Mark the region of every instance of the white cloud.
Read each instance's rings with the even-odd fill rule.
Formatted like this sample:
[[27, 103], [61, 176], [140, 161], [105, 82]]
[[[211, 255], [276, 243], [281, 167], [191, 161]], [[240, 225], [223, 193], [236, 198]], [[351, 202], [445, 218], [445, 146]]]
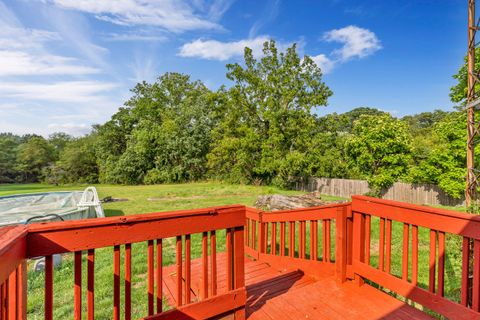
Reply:
[[97, 81], [68, 81], [52, 83], [20, 82], [4, 81], [6, 82], [0, 82], [0, 95], [4, 98], [22, 99], [26, 100], [37, 101], [64, 102], [77, 103], [94, 102], [104, 99], [101, 94], [116, 88], [114, 84]]
[[157, 42], [163, 42], [169, 40], [167, 39], [169, 38], [164, 35], [160, 35], [152, 34], [141, 32], [138, 32], [134, 33], [111, 33], [104, 36], [104, 39], [108, 41], [136, 41]]
[[[179, 56], [200, 58], [204, 59], [224, 61], [236, 57], [243, 56], [245, 47], [252, 49], [254, 56], [260, 56], [263, 49], [263, 44], [271, 39], [271, 37], [265, 35], [256, 37], [255, 38], [229, 42], [223, 42], [215, 40], [206, 40], [198, 39], [183, 45], [180, 49]], [[276, 45], [281, 52], [294, 43], [277, 42]], [[298, 49], [303, 50], [304, 43], [302, 39], [298, 43]]]
[[192, 30], [204, 30], [221, 29], [221, 26], [209, 19], [218, 19], [228, 9], [230, 1], [214, 1], [213, 5], [209, 6], [210, 10], [210, 17], [201, 15], [195, 10], [198, 6], [192, 6], [188, 1], [174, 0], [154, 0], [150, 1], [138, 0], [50, 0], [51, 3], [66, 9], [71, 9], [92, 14], [98, 19], [110, 22], [115, 24], [128, 26], [137, 25], [148, 25], [157, 26], [173, 32], [180, 32]]
[[17, 51], [12, 51], [0, 50], [0, 76], [17, 76], [24, 75], [28, 76], [33, 75], [78, 75], [96, 73], [100, 70], [93, 68], [76, 64], [76, 59], [70, 58], [44, 53], [35, 55], [27, 52]]
[[180, 49], [179, 55], [183, 57], [194, 57], [212, 60], [217, 60], [224, 61], [233, 57], [242, 56], [244, 52], [245, 47], [252, 49], [254, 53], [259, 54], [263, 47], [263, 43], [269, 40], [266, 36], [261, 36], [253, 39], [249, 39], [230, 42], [222, 42], [215, 40], [204, 40], [198, 39], [183, 45]]
[[316, 66], [320, 67], [324, 75], [325, 74], [330, 73], [334, 67], [335, 65], [335, 61], [334, 61], [329, 58], [324, 54], [320, 54], [315, 56], [309, 57], [318, 65]]
[[323, 39], [330, 42], [338, 42], [344, 44], [341, 48], [334, 51], [334, 54], [338, 56], [341, 61], [346, 61], [355, 58], [362, 58], [372, 54], [382, 48], [380, 41], [372, 31], [352, 25], [346, 27], [329, 31], [324, 34]]

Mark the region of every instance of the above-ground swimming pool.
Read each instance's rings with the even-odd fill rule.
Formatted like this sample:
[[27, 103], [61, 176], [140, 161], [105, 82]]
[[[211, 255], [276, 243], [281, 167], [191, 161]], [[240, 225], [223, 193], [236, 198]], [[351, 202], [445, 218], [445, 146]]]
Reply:
[[0, 226], [16, 224], [25, 224], [39, 222], [67, 220], [77, 220], [91, 218], [104, 217], [104, 213], [95, 187], [88, 187], [83, 191], [48, 192], [6, 196], [0, 197]]

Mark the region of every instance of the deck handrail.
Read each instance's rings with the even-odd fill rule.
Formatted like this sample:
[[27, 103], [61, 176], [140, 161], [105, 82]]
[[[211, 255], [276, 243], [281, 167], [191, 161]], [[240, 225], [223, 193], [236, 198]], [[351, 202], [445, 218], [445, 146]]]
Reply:
[[[353, 250], [353, 271], [356, 283], [360, 285], [367, 279], [408, 299], [418, 303], [431, 310], [452, 319], [476, 319], [480, 317], [480, 217], [469, 214], [387, 200], [378, 199], [364, 196], [352, 196], [352, 207], [354, 227], [352, 236], [355, 240]], [[446, 240], [449, 234], [462, 237], [461, 301], [454, 301], [445, 297], [446, 255], [448, 244]], [[429, 233], [429, 247], [428, 288], [423, 288], [419, 283], [419, 253], [420, 247], [419, 228], [426, 228]], [[394, 275], [392, 271], [392, 223], [399, 223], [403, 224], [401, 275]], [[372, 218], [378, 219], [379, 227], [379, 250], [378, 263], [374, 267], [371, 255]], [[473, 279], [469, 279], [472, 275], [469, 270], [473, 259]]]
[[[245, 235], [246, 243], [246, 253], [252, 257], [267, 262], [280, 268], [298, 268], [314, 276], [323, 276], [327, 274], [336, 274], [340, 282], [346, 281], [349, 273], [349, 263], [351, 266], [351, 258], [348, 258], [348, 252], [351, 252], [352, 239], [348, 234], [348, 230], [352, 230], [351, 202], [346, 202], [314, 207], [267, 212], [251, 208], [247, 208]], [[318, 238], [320, 225], [322, 230], [322, 238]], [[337, 222], [332, 230], [332, 222]], [[335, 251], [331, 250], [336, 242]], [[334, 236], [332, 241], [332, 231]], [[321, 253], [319, 244], [321, 244]]]
[[[237, 319], [245, 318], [244, 241], [245, 207], [240, 205], [135, 215], [126, 217], [118, 217], [59, 222], [41, 223], [0, 230], [0, 319], [26, 319], [26, 300], [18, 296], [27, 293], [27, 285], [24, 271], [25, 261], [30, 258], [45, 257], [45, 319], [53, 319], [53, 293], [54, 283], [53, 254], [74, 253], [74, 275], [73, 284], [74, 302], [73, 311], [74, 319], [82, 319], [82, 301], [87, 300], [87, 319], [94, 319], [95, 315], [94, 295], [95, 259], [95, 249], [109, 247], [113, 247], [113, 319], [120, 319], [120, 314], [124, 313], [124, 319], [131, 319], [132, 307], [131, 295], [132, 283], [132, 243], [147, 242], [147, 281], [148, 313], [149, 319], [167, 319], [179, 314], [189, 315], [193, 305], [199, 308], [203, 302], [207, 304], [208, 308], [203, 307], [203, 315], [211, 317], [226, 313], [233, 313]], [[175, 298], [176, 310], [162, 311], [163, 293], [162, 289], [163, 267], [163, 242], [164, 238], [176, 238], [176, 271], [177, 290]], [[217, 295], [217, 277], [216, 268], [217, 234], [218, 230], [226, 230], [225, 242], [227, 265], [226, 292]], [[203, 264], [202, 272], [198, 279], [201, 283], [199, 296], [193, 300], [192, 291], [191, 249], [194, 234], [200, 234]], [[82, 259], [87, 255], [87, 288], [82, 290]], [[122, 290], [120, 267], [122, 254], [124, 258], [124, 281]], [[120, 305], [122, 300], [126, 302], [123, 311]], [[211, 305], [212, 299], [222, 302]], [[123, 290], [124, 300], [120, 295]]]

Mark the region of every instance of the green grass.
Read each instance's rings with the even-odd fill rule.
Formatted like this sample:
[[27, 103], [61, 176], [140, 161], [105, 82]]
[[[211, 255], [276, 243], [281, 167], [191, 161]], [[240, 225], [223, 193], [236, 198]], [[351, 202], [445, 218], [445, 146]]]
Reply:
[[[280, 190], [274, 187], [235, 185], [214, 182], [145, 186], [96, 185], [100, 198], [111, 196], [115, 198], [128, 198], [126, 202], [105, 203], [103, 207], [107, 216], [120, 216], [141, 213], [199, 208], [213, 206], [235, 204], [242, 204], [252, 206], [258, 195], [275, 193], [290, 194], [301, 194], [301, 192]], [[113, 286], [113, 248], [96, 249], [95, 264], [95, 295], [96, 319], [111, 319], [113, 302], [112, 290]], [[73, 310], [73, 254], [66, 254], [63, 258], [63, 263], [54, 270], [54, 319], [60, 319], [71, 318]], [[147, 263], [147, 248], [146, 243], [137, 243], [132, 246], [132, 304], [134, 317], [138, 318], [147, 314], [147, 295], [146, 285]], [[28, 319], [43, 319], [44, 274], [30, 272], [28, 282]], [[82, 190], [86, 185], [56, 186], [36, 184], [10, 185], [0, 185], [0, 196], [21, 193], [43, 192], [65, 190]], [[165, 239], [164, 244], [164, 265], [172, 264], [175, 260], [174, 239]], [[201, 253], [201, 246], [200, 235], [192, 235], [192, 258], [199, 257]], [[225, 232], [218, 232], [217, 237], [218, 251], [224, 250]], [[86, 262], [84, 258], [83, 290], [86, 288]], [[332, 197], [324, 197], [330, 200], [337, 199]], [[84, 311], [86, 307], [84, 301], [83, 305]], [[121, 273], [123, 276], [123, 264]]]

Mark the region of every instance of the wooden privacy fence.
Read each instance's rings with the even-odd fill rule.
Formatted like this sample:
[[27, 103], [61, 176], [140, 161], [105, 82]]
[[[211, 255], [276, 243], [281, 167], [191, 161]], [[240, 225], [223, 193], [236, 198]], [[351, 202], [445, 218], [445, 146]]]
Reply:
[[[381, 198], [384, 199], [404, 202], [423, 205], [442, 205], [449, 206], [462, 205], [465, 199], [457, 199], [452, 197], [447, 194], [436, 185], [428, 184], [415, 184], [396, 182], [388, 190], [384, 190], [381, 194]], [[295, 183], [295, 189], [299, 190], [312, 192], [317, 191], [322, 194], [341, 197], [349, 198], [355, 195], [363, 195], [369, 193], [370, 189], [366, 180], [323, 178], [310, 177], [306, 179]]]

